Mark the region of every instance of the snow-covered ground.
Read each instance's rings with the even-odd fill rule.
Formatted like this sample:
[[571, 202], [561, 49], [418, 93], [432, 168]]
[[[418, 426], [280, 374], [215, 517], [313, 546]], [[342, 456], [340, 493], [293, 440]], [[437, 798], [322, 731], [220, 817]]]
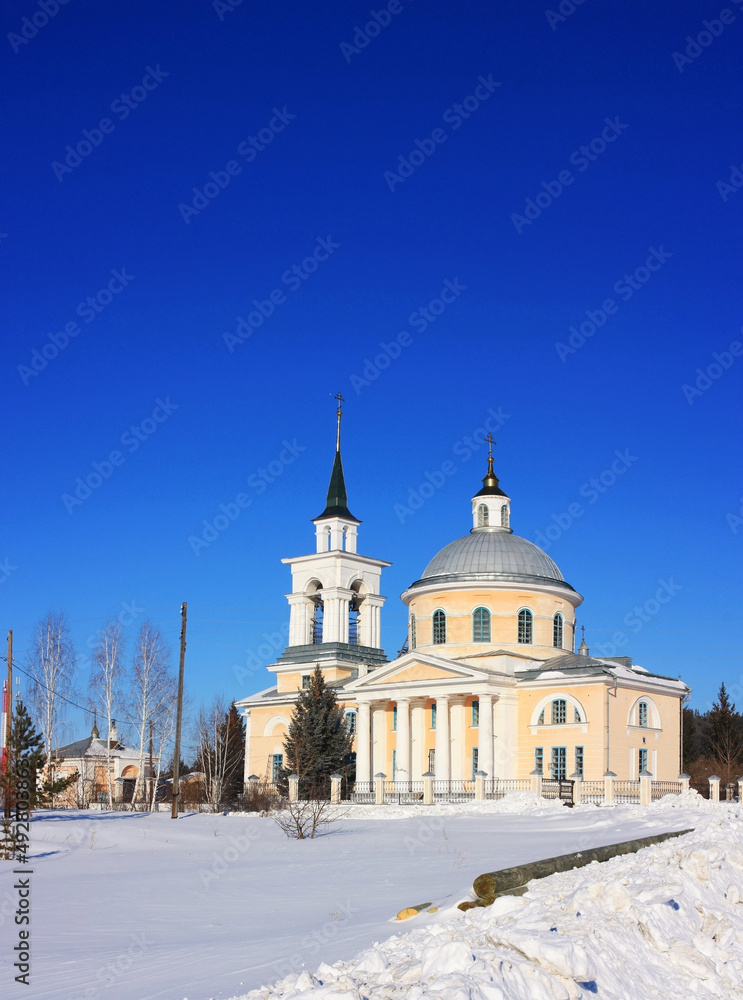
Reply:
[[[645, 807], [567, 808], [523, 795], [492, 803], [431, 807], [346, 807], [330, 833], [311, 841], [288, 840], [271, 819], [242, 815], [190, 815], [173, 822], [167, 814], [42, 813], [32, 823], [32, 984], [25, 997], [97, 1000], [223, 1000], [255, 990], [254, 998], [302, 995], [303, 1000], [440, 997], [444, 1000], [565, 1000], [597, 994], [611, 1000], [660, 996], [743, 997], [743, 962], [736, 957], [743, 943], [741, 811], [738, 806], [708, 803], [691, 794]], [[558, 854], [691, 826], [696, 832], [643, 852], [536, 882], [527, 896], [463, 913], [455, 905], [471, 895], [471, 882], [479, 873]], [[0, 907], [2, 981], [12, 983], [12, 864], [0, 861], [3, 878]], [[393, 921], [398, 909], [430, 900], [440, 909], [402, 924]]]

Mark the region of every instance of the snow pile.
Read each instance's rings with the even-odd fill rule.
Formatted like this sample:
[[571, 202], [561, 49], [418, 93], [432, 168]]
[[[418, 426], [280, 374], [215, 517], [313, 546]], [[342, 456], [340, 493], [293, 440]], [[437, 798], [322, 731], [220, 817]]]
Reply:
[[436, 923], [393, 937], [349, 961], [321, 965], [313, 975], [306, 971], [245, 995], [244, 1000], [379, 1000], [437, 998], [444, 1000], [576, 1000], [594, 994], [607, 1000], [629, 1000], [671, 996], [709, 998], [743, 997], [743, 892], [743, 860], [740, 807], [699, 807], [699, 827], [692, 833], [640, 852], [534, 882], [526, 897], [503, 897], [490, 908], [441, 913]]

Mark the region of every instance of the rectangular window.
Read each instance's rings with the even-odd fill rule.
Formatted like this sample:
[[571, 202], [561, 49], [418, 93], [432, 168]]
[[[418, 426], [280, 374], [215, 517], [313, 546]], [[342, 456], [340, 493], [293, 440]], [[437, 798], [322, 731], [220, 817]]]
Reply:
[[435, 750], [431, 749], [428, 753], [428, 771], [435, 774]]
[[392, 710], [392, 731], [397, 731], [397, 706], [394, 706]]
[[565, 780], [567, 777], [567, 760], [566, 747], [552, 747], [552, 780]]
[[472, 720], [471, 724], [474, 728], [479, 726], [479, 700], [475, 699], [472, 703]]
[[535, 770], [543, 772], [544, 758], [543, 747], [535, 747]]
[[280, 774], [283, 768], [283, 754], [279, 753], [277, 754], [273, 754], [271, 758], [271, 781], [276, 784], [280, 778]]
[[640, 748], [638, 761], [639, 765], [639, 771], [648, 770], [648, 752], [647, 748]]
[[311, 675], [307, 674], [302, 675], [302, 689], [305, 690], [310, 688]]
[[566, 701], [563, 699], [558, 699], [552, 702], [552, 723], [553, 725], [566, 723], [567, 711]]
[[478, 769], [479, 753], [479, 748], [473, 748], [472, 753], [472, 779], [474, 780], [476, 773]]
[[392, 780], [394, 781], [396, 777], [396, 751], [394, 748], [392, 751]]
[[431, 705], [431, 722], [430, 729], [436, 729], [437, 713], [437, 706], [435, 702]]
[[648, 706], [647, 702], [640, 702], [638, 708], [638, 725], [641, 727], [648, 727]]
[[583, 777], [584, 771], [584, 750], [583, 746], [575, 746], [575, 773]]
[[357, 714], [353, 711], [346, 712], [344, 717], [346, 730], [351, 735], [355, 734], [357, 730]]

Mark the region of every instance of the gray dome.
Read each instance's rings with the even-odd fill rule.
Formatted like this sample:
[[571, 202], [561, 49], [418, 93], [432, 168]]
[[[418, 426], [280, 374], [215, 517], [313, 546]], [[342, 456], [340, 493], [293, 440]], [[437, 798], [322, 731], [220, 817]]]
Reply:
[[418, 584], [459, 580], [508, 581], [518, 583], [544, 583], [557, 582], [570, 589], [553, 560], [539, 547], [528, 540], [507, 531], [497, 530], [477, 530], [452, 542], [439, 551], [426, 568]]

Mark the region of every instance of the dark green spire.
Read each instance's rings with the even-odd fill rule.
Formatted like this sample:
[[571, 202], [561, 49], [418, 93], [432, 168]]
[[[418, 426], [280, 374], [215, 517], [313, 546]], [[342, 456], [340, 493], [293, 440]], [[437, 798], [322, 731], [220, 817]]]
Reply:
[[340, 436], [342, 412], [341, 405], [344, 400], [340, 393], [335, 397], [338, 401], [336, 451], [327, 495], [325, 510], [315, 520], [328, 517], [344, 517], [360, 523], [348, 510], [346, 489], [340, 449]]

